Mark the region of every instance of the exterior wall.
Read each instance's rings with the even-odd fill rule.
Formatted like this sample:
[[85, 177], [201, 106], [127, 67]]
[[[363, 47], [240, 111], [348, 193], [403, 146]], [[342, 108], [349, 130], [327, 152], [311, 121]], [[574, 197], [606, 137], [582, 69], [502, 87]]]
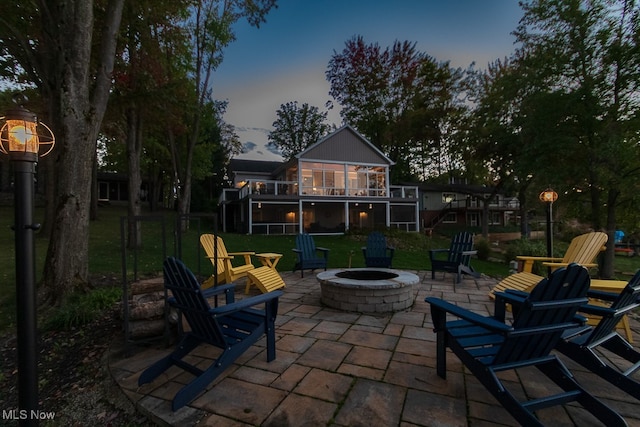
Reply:
[[[389, 166], [391, 162], [381, 153], [349, 127], [346, 127], [339, 130], [316, 143], [300, 154], [298, 158], [305, 160], [333, 161], [340, 162], [366, 163]], [[362, 147], [365, 145], [369, 145], [369, 147]]]

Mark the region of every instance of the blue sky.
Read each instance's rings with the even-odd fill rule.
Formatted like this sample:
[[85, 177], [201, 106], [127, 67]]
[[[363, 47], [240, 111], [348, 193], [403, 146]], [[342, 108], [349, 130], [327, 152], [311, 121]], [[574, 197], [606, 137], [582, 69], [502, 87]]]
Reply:
[[[280, 158], [264, 148], [280, 105], [290, 101], [309, 104], [323, 110], [326, 102], [330, 100], [328, 83], [325, 78], [325, 71], [333, 52], [342, 52], [346, 41], [356, 35], [362, 35], [366, 43], [377, 43], [383, 48], [390, 46], [397, 40], [415, 42], [416, 48], [440, 61], [450, 61], [452, 66], [466, 68], [474, 61], [477, 68], [485, 68], [489, 62], [509, 56], [514, 50], [514, 38], [511, 34], [516, 28], [522, 12], [516, 0], [278, 0], [278, 8], [268, 13], [267, 22], [256, 29], [241, 21], [234, 28], [238, 39], [227, 47], [223, 62], [213, 77], [213, 94], [215, 98], [229, 102], [225, 120], [235, 126], [241, 140], [250, 150], [238, 158], [276, 160]], [[331, 122], [341, 125], [337, 103], [329, 116]]]

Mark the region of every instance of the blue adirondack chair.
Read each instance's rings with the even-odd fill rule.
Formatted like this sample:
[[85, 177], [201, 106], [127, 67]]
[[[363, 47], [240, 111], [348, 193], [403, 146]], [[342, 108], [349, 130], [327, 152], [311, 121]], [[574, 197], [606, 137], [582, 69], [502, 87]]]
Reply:
[[367, 245], [362, 247], [362, 250], [366, 267], [392, 268], [392, 261], [395, 249], [396, 248], [388, 246], [385, 236], [379, 232], [371, 232], [367, 238]]
[[292, 271], [301, 270], [301, 277], [304, 277], [304, 270], [309, 269], [313, 270], [318, 269], [322, 269], [326, 270], [327, 266], [329, 249], [316, 246], [312, 236], [306, 233], [301, 233], [296, 236], [296, 248], [292, 249], [297, 255], [297, 261]]
[[[535, 411], [576, 401], [607, 426], [625, 426], [626, 422], [620, 415], [588, 392], [574, 380], [573, 376], [556, 355], [550, 353], [567, 329], [575, 326], [577, 310], [588, 301], [586, 295], [590, 282], [587, 270], [577, 264], [573, 264], [557, 270], [547, 279], [543, 279], [514, 311], [513, 324], [504, 323], [504, 293], [497, 293], [495, 316], [482, 316], [437, 298], [429, 297], [425, 299], [431, 306], [431, 313], [437, 338], [437, 375], [446, 379], [446, 347], [450, 348], [453, 352], [484, 386], [520, 424], [530, 426], [543, 426], [535, 415]], [[518, 398], [522, 393], [513, 394], [498, 375], [501, 371], [513, 370], [527, 367], [535, 367], [561, 388], [563, 392], [523, 401]], [[447, 321], [447, 313], [460, 319]]]
[[[151, 382], [173, 365], [193, 374], [195, 378], [180, 389], [173, 398], [171, 410], [175, 411], [192, 401], [209, 384], [251, 346], [266, 335], [266, 349], [267, 361], [275, 360], [275, 322], [278, 306], [278, 299], [282, 292], [275, 291], [235, 302], [234, 295], [235, 284], [229, 284], [216, 287], [203, 291], [193, 273], [178, 259], [171, 257], [165, 260], [163, 268], [166, 287], [173, 296], [168, 302], [181, 311], [190, 326], [190, 331], [184, 333], [175, 350], [146, 369], [141, 375], [138, 382], [141, 385]], [[216, 360], [203, 370], [183, 360], [188, 355], [201, 344], [208, 344], [223, 350]], [[225, 295], [226, 304], [211, 308], [206, 298]], [[261, 305], [261, 309], [253, 308]]]
[[442, 271], [456, 274], [455, 283], [459, 283], [462, 279], [462, 274], [467, 274], [476, 277], [481, 276], [470, 266], [471, 256], [477, 253], [473, 248], [473, 234], [466, 232], [460, 232], [454, 236], [449, 249], [433, 249], [429, 251], [430, 258], [432, 269], [432, 279], [435, 279], [435, 271]]
[[[589, 315], [600, 316], [600, 321], [594, 326], [579, 327], [566, 331], [556, 347], [557, 350], [636, 398], [640, 400], [640, 382], [631, 376], [640, 369], [640, 353], [615, 330], [623, 315], [640, 306], [640, 271], [638, 271], [629, 282], [620, 294], [597, 291], [588, 291], [588, 297], [596, 299], [605, 305], [588, 305], [581, 307], [580, 312]], [[617, 364], [614, 357], [604, 357], [598, 350], [599, 346], [622, 358]], [[624, 360], [630, 363], [619, 363]]]

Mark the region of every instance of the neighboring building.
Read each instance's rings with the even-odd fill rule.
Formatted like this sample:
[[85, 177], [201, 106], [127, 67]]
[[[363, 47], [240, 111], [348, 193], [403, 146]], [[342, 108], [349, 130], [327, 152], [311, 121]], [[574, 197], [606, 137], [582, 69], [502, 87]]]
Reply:
[[347, 124], [309, 147], [288, 162], [282, 163], [232, 160], [229, 166], [229, 172], [235, 188], [223, 190], [220, 201], [223, 231], [253, 234], [342, 233], [350, 229], [396, 228], [408, 231], [419, 231], [418, 186], [391, 186], [389, 180], [389, 169], [394, 163], [351, 127]]
[[[483, 186], [456, 183], [448, 184], [426, 184], [420, 184], [420, 214], [422, 226], [427, 229], [450, 226], [479, 227], [482, 223], [484, 204], [483, 200], [487, 200], [492, 190]], [[519, 200], [514, 197], [507, 197], [499, 193], [489, 202], [487, 209], [489, 226], [503, 226], [516, 223], [519, 210]]]

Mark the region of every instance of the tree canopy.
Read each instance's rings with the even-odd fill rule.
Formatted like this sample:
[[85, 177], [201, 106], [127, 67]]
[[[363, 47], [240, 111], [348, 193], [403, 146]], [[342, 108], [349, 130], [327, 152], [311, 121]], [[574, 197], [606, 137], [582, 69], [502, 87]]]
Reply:
[[327, 134], [332, 127], [326, 123], [327, 116], [327, 112], [320, 112], [318, 108], [305, 103], [299, 106], [297, 101], [283, 103], [277, 112], [277, 118], [273, 123], [274, 130], [269, 133], [269, 144], [279, 149], [285, 159], [290, 159]]

